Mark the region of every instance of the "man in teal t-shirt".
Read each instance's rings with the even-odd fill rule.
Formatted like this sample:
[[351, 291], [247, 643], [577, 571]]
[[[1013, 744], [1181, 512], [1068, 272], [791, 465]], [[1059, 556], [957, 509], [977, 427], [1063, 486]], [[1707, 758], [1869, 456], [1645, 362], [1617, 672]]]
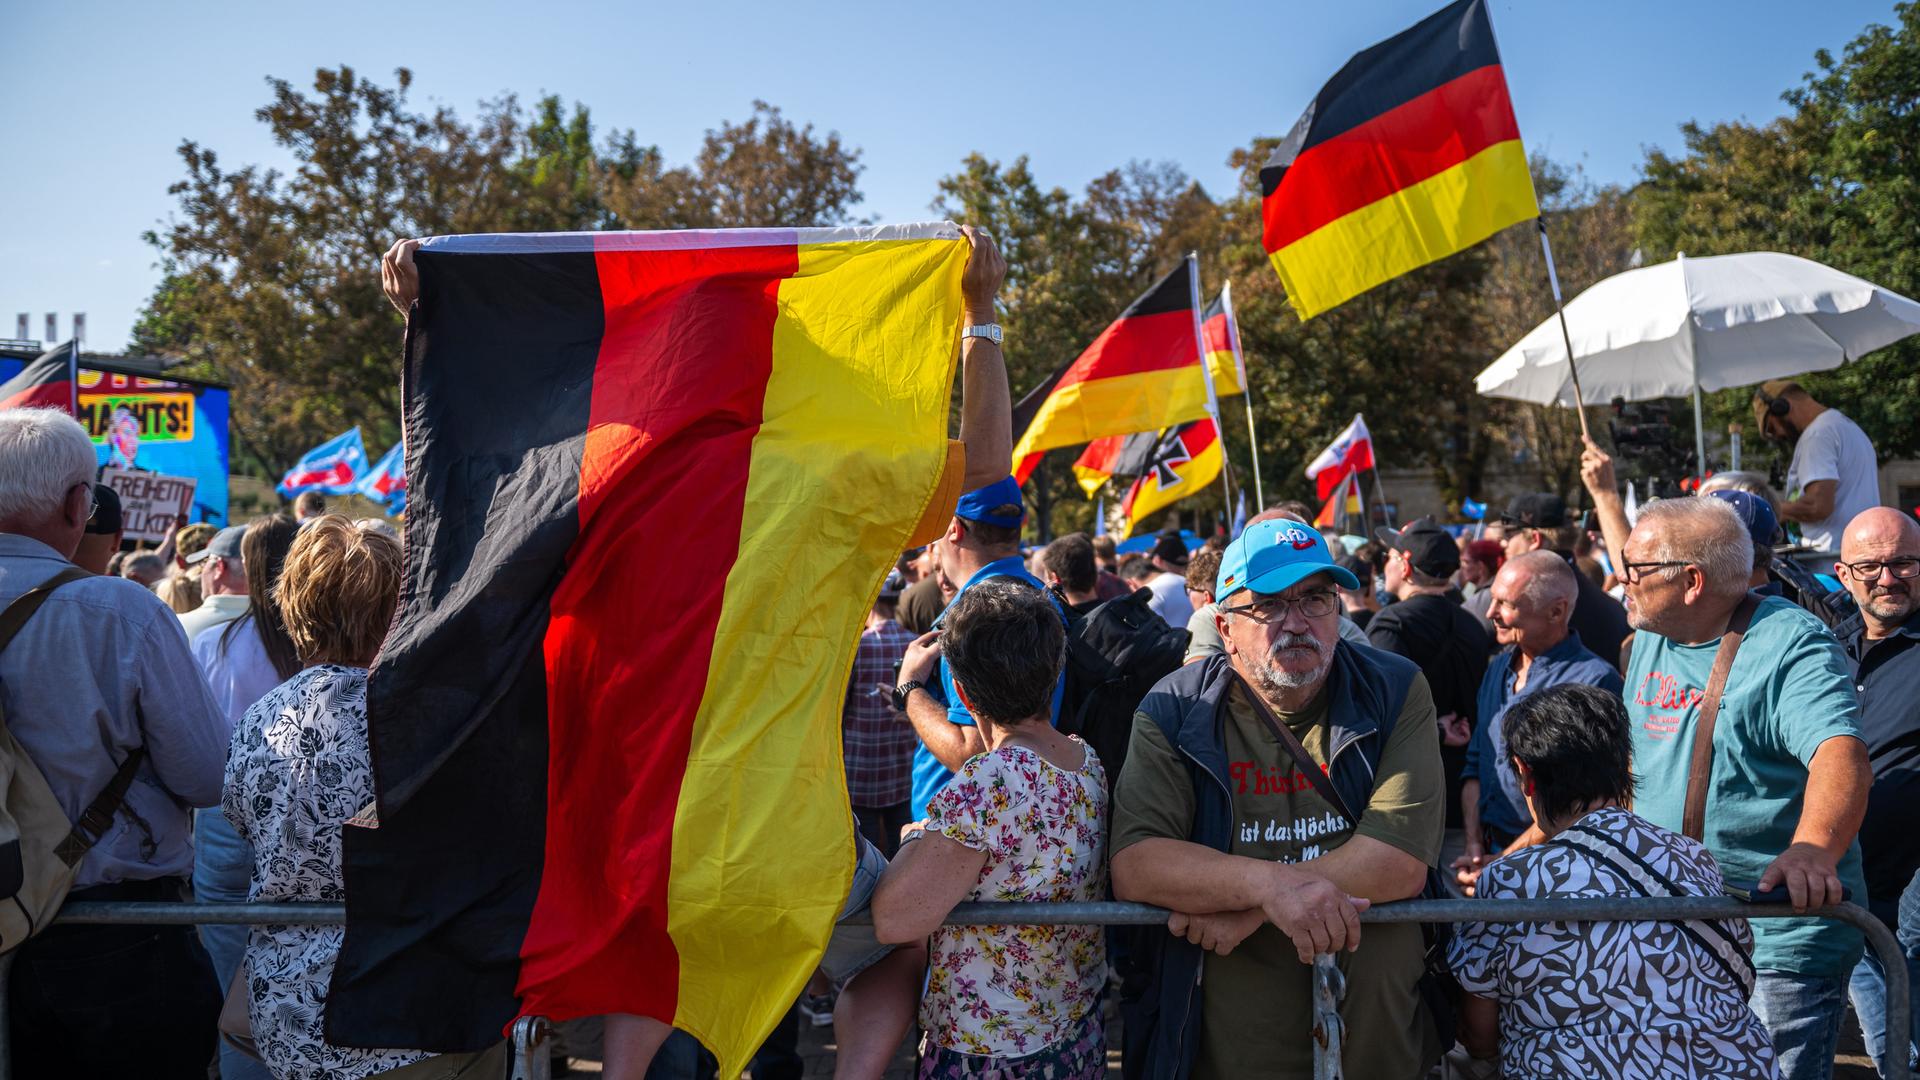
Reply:
[[[1840, 644], [1814, 617], [1780, 598], [1767, 598], [1754, 611], [1726, 684], [1713, 734], [1713, 754], [1702, 838], [1730, 886], [1751, 889], [1786, 885], [1799, 907], [1839, 903], [1843, 884], [1862, 903], [1866, 893], [1857, 835], [1871, 778], [1858, 725], [1858, 705]], [[1625, 540], [1621, 566], [1634, 636], [1623, 696], [1633, 724], [1636, 813], [1664, 828], [1681, 832], [1694, 733], [1720, 640], [1746, 593], [1754, 549], [1743, 525], [1727, 504], [1715, 499], [1679, 498], [1648, 504]], [[1756, 982], [1751, 1005], [1772, 1034], [1782, 1078], [1829, 1077], [1842, 1015], [1847, 974], [1863, 951], [1860, 932], [1842, 924], [1814, 919], [1754, 919]], [[1604, 455], [1590, 449], [1582, 468], [1610, 536], [1627, 531]]]

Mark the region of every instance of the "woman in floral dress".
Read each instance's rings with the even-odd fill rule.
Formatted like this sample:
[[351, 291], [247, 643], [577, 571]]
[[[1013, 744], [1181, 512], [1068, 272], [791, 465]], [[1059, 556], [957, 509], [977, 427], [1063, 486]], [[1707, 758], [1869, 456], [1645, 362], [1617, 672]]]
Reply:
[[1018, 581], [988, 581], [965, 590], [947, 613], [939, 646], [986, 744], [929, 803], [926, 821], [908, 828], [901, 850], [883, 877], [871, 905], [876, 932], [882, 942], [909, 942], [931, 935], [929, 979], [921, 1007], [923, 1078], [1032, 1078], [1036, 1080], [1088, 1080], [1106, 1075], [1106, 1055], [1098, 992], [1106, 979], [1104, 936], [1096, 926], [941, 926], [946, 915], [961, 901], [1090, 901], [1104, 898], [1107, 797], [1103, 770], [1094, 752], [1078, 739], [1059, 734], [1048, 721], [1051, 695], [1064, 659], [1065, 634], [1059, 614], [1044, 594]]
[[[254, 860], [250, 901], [342, 901], [341, 826], [374, 801], [366, 723], [367, 669], [378, 651], [394, 611], [400, 579], [400, 546], [388, 536], [356, 528], [342, 516], [329, 514], [311, 522], [292, 544], [274, 593], [303, 669], [252, 705], [235, 729], [227, 763], [223, 810], [239, 835], [251, 844]], [[341, 926], [251, 926], [245, 956], [251, 1025], [259, 1052], [278, 1080], [357, 1080], [428, 1057], [421, 1051], [346, 1048], [325, 1042], [322, 1026], [329, 984], [344, 932]]]

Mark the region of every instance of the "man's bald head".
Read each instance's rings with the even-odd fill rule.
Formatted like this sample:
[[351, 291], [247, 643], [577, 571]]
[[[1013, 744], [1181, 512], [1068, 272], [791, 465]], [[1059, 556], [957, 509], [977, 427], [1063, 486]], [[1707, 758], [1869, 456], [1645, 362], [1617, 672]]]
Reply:
[[1535, 550], [1506, 561], [1500, 570], [1501, 575], [1511, 575], [1520, 591], [1532, 605], [1544, 612], [1552, 608], [1556, 602], [1565, 601], [1568, 616], [1579, 592], [1574, 571], [1564, 558], [1551, 551]]
[[1835, 570], [1863, 612], [1870, 637], [1882, 637], [1907, 620], [1920, 604], [1915, 594], [1920, 577], [1899, 577], [1920, 562], [1920, 525], [1901, 511], [1879, 506], [1858, 514], [1843, 531], [1840, 561]]

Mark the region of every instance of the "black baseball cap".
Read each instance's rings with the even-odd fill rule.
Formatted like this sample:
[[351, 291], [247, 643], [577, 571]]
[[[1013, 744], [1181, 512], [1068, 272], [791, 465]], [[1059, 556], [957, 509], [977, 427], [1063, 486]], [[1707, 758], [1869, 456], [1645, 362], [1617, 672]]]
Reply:
[[1529, 528], [1556, 528], [1565, 526], [1569, 520], [1568, 511], [1565, 501], [1558, 495], [1548, 492], [1519, 495], [1510, 501], [1504, 514], [1500, 515], [1500, 521], [1505, 525]]
[[1178, 530], [1167, 530], [1158, 534], [1152, 552], [1153, 556], [1175, 565], [1184, 565], [1189, 561], [1190, 553]]
[[1395, 550], [1406, 552], [1414, 569], [1429, 576], [1439, 578], [1448, 577], [1459, 569], [1459, 548], [1454, 538], [1430, 518], [1422, 518], [1410, 523], [1397, 532], [1384, 527], [1376, 528], [1375, 539]]
[[96, 482], [93, 486], [94, 512], [85, 525], [85, 533], [97, 535], [113, 535], [121, 532], [123, 528], [122, 504], [116, 492], [106, 484]]

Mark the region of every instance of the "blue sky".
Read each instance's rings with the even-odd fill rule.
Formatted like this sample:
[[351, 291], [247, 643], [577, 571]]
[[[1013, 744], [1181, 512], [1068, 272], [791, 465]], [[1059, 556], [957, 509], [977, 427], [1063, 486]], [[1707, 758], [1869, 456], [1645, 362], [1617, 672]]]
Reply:
[[[0, 139], [11, 155], [0, 180], [0, 336], [12, 336], [16, 312], [31, 312], [30, 333], [40, 334], [45, 313], [87, 312], [90, 348], [118, 349], [157, 279], [154, 253], [139, 238], [172, 210], [166, 187], [183, 174], [175, 150], [183, 138], [214, 148], [224, 165], [286, 162], [251, 113], [267, 100], [266, 76], [308, 81], [314, 68], [346, 63], [386, 83], [397, 66], [414, 70], [414, 104], [445, 103], [470, 116], [479, 101], [510, 90], [527, 101], [549, 92], [590, 105], [599, 130], [630, 127], [676, 162], [688, 159], [709, 127], [746, 116], [758, 97], [863, 149], [863, 214], [892, 222], [927, 218], [936, 182], [972, 150], [1005, 160], [1027, 153], [1041, 182], [1077, 191], [1091, 178], [1130, 159], [1174, 161], [1216, 193], [1232, 186], [1226, 156], [1258, 134], [1283, 134], [1317, 89], [1351, 54], [1438, 9], [1440, 0], [1123, 3], [983, 2], [946, 6], [905, 3], [575, 2], [519, 3], [100, 3], [21, 0], [0, 6], [0, 39], [9, 43]], [[1869, 22], [1892, 22], [1892, 1], [1492, 0], [1492, 13], [1523, 137], [1530, 148], [1582, 164], [1597, 181], [1631, 182], [1647, 147], [1677, 148], [1681, 122], [1779, 116], [1781, 91], [1798, 83], [1821, 46], [1837, 51]]]

